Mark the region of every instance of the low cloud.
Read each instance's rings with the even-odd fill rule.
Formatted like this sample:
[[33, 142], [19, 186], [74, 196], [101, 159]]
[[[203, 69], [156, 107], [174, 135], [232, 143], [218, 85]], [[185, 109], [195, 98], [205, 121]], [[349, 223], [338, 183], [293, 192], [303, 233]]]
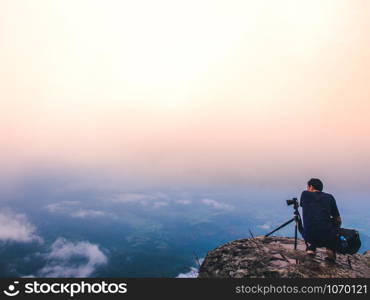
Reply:
[[[197, 278], [199, 273], [199, 269], [196, 267], [191, 266], [189, 272], [177, 274], [176, 278]], [[204, 260], [204, 258], [200, 258], [199, 260], [199, 264], [202, 264]]]
[[271, 229], [271, 225], [267, 223], [264, 224], [256, 226], [260, 228], [263, 229]]
[[187, 205], [191, 203], [191, 201], [189, 200], [177, 200], [176, 202], [183, 205]]
[[75, 217], [83, 218], [92, 217], [99, 217], [108, 216], [112, 215], [112, 214], [98, 210], [86, 209], [87, 210], [82, 209], [80, 210], [79, 210], [70, 214], [70, 216]]
[[153, 207], [155, 208], [159, 208], [165, 206], [169, 205], [168, 204], [167, 202], [161, 201], [157, 201], [159, 202], [154, 202]]
[[215, 200], [206, 198], [207, 199], [202, 199], [202, 203], [206, 205], [210, 206], [216, 209], [225, 210], [230, 210], [234, 209], [234, 207], [230, 205], [223, 203], [220, 202]]
[[169, 205], [168, 204], [167, 199], [168, 201], [168, 196], [163, 193], [159, 192], [157, 193], [152, 194], [138, 193], [123, 193], [115, 195], [110, 199], [110, 202], [117, 203], [135, 203], [144, 206], [152, 206], [153, 208], [157, 208], [165, 206]]
[[36, 227], [28, 221], [26, 216], [23, 214], [19, 214], [15, 213], [7, 209], [0, 213], [0, 241], [23, 242], [31, 242], [33, 241], [42, 242], [42, 238], [36, 234]]
[[71, 242], [63, 238], [59, 238], [51, 245], [51, 251], [46, 256], [48, 263], [45, 267], [40, 270], [38, 275], [44, 277], [88, 277], [95, 272], [98, 267], [106, 264], [108, 260], [105, 254], [100, 249], [98, 245], [86, 241], [80, 242]]
[[60, 201], [62, 202], [54, 203], [50, 204], [45, 207], [51, 212], [64, 212], [69, 209], [75, 209], [76, 205], [80, 204], [80, 202], [78, 201]]
[[138, 193], [122, 193], [120, 194], [114, 195], [111, 200], [112, 202], [117, 203], [137, 203], [143, 205], [147, 205], [149, 201], [157, 200], [159, 198], [153, 195], [150, 195]]
[[79, 208], [78, 205], [80, 205], [80, 201], [60, 201], [62, 202], [54, 203], [50, 204], [46, 206], [46, 209], [51, 212], [56, 213], [63, 213], [68, 215], [71, 217], [79, 218], [104, 217], [108, 216], [111, 217], [115, 217], [115, 215], [111, 213], [99, 210], [93, 209], [87, 209]]

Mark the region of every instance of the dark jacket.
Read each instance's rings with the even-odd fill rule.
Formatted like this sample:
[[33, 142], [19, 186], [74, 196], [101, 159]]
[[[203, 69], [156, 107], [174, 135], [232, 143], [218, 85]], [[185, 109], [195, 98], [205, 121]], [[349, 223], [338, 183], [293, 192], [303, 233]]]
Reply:
[[327, 247], [332, 245], [336, 238], [337, 226], [335, 223], [335, 219], [340, 216], [334, 197], [330, 194], [322, 192], [315, 192], [303, 191], [300, 200], [300, 205], [303, 210], [303, 216], [304, 238], [307, 242], [323, 247]]

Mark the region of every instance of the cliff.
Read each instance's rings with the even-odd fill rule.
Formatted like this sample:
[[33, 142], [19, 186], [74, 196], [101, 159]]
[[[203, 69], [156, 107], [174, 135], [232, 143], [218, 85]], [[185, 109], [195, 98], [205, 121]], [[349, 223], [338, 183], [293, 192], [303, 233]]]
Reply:
[[304, 240], [298, 239], [298, 249], [294, 251], [294, 238], [280, 237], [265, 237], [261, 236], [255, 238], [241, 239], [230, 242], [216, 248], [208, 253], [200, 267], [199, 272], [199, 278], [219, 277], [238, 278], [258, 277], [261, 278], [295, 278], [299, 277], [306, 278], [370, 278], [370, 250], [362, 254], [349, 255], [350, 261], [349, 265], [347, 255], [337, 255], [336, 263], [329, 263], [324, 260], [325, 256], [325, 248], [318, 248], [315, 258], [306, 256]]

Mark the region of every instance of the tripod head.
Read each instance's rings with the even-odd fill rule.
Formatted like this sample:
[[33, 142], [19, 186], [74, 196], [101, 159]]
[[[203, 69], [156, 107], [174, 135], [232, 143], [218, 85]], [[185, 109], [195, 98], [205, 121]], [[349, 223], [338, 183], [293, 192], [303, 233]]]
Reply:
[[286, 200], [286, 202], [288, 206], [293, 205], [294, 209], [298, 209], [299, 205], [297, 198], [291, 198], [293, 199]]
[[299, 218], [300, 220], [300, 215], [298, 210], [299, 206], [299, 204], [297, 198], [294, 198], [286, 200], [286, 202], [288, 206], [293, 205], [294, 213], [294, 215], [296, 219], [297, 222]]

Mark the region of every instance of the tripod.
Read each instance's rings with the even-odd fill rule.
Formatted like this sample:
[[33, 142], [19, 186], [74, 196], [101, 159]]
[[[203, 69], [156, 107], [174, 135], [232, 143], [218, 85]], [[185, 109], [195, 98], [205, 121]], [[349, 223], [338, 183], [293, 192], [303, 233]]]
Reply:
[[289, 205], [293, 204], [294, 212], [294, 217], [289, 220], [278, 227], [272, 231], [266, 234], [265, 237], [267, 237], [289, 224], [295, 221], [295, 235], [294, 248], [296, 251], [297, 247], [297, 237], [298, 229], [301, 234], [303, 233], [303, 227], [301, 217], [299, 212], [298, 209], [299, 206], [297, 198], [293, 198], [292, 200], [287, 200], [287, 204]]

